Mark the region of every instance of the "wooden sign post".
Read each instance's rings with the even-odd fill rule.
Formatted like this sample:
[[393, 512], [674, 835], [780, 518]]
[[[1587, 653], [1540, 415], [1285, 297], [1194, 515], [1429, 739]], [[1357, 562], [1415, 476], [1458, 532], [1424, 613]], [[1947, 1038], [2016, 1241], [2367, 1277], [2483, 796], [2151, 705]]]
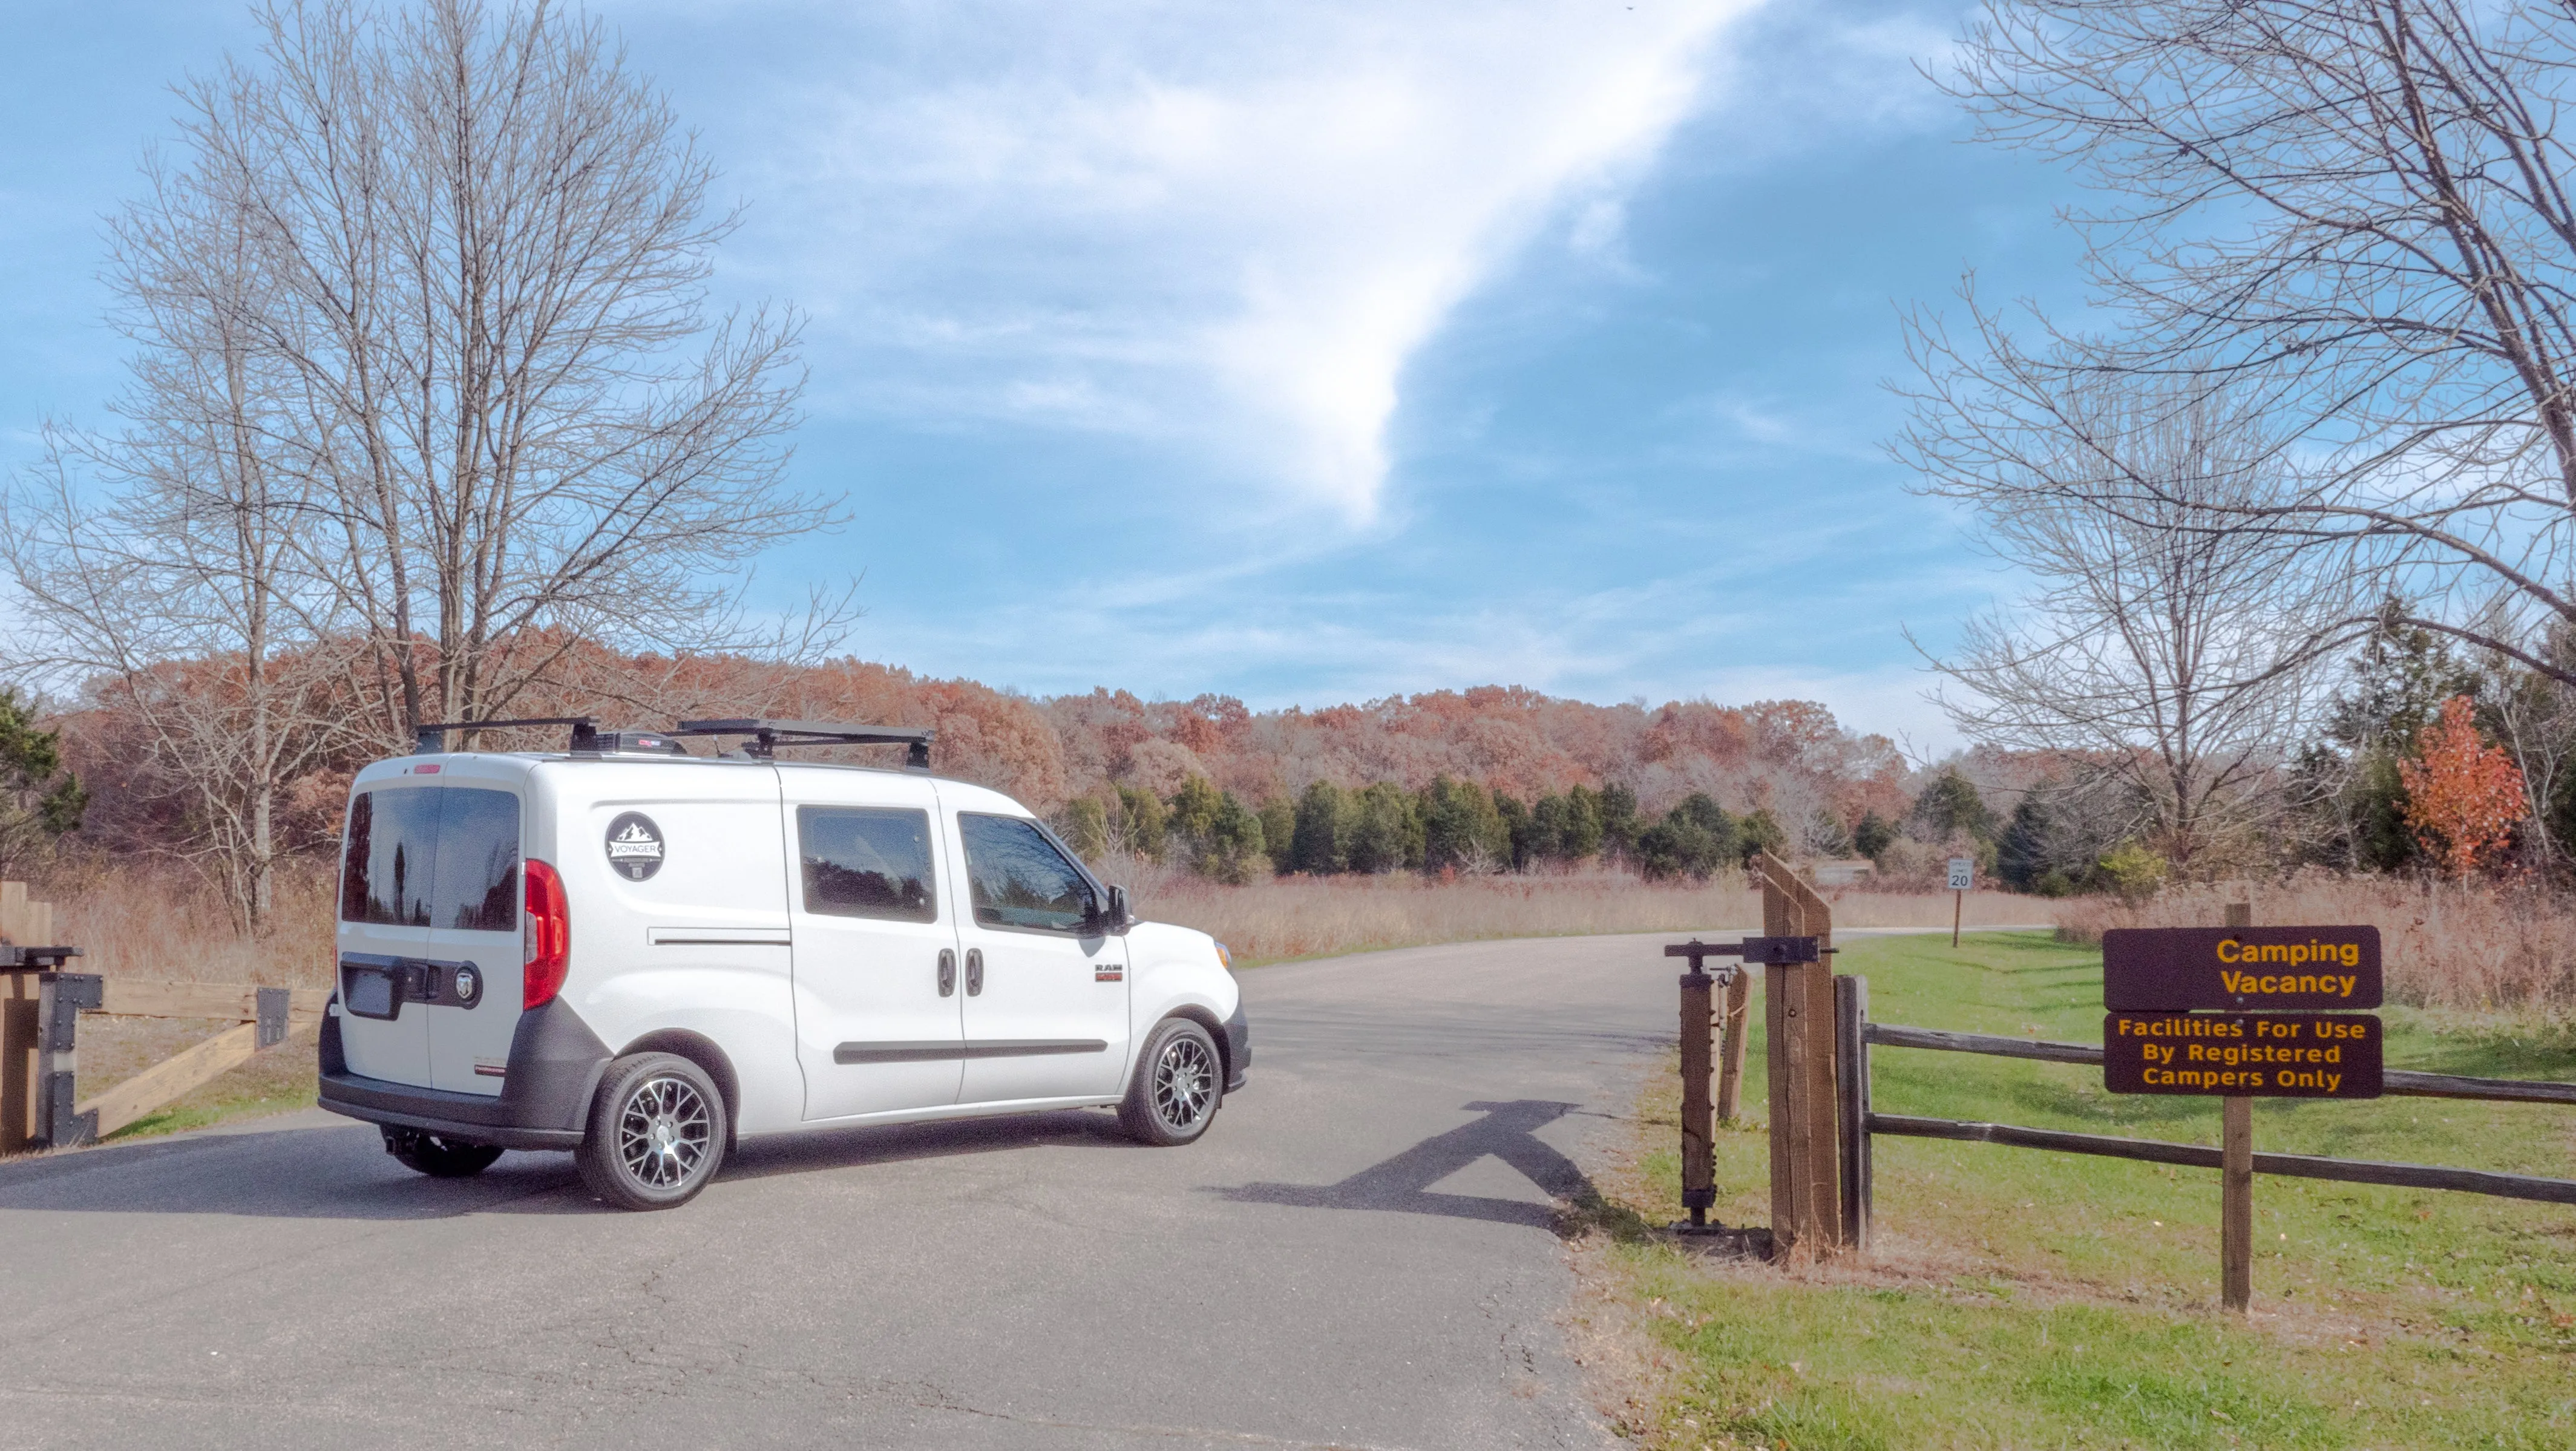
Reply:
[[1959, 944], [1965, 891], [1973, 886], [1974, 861], [1969, 858], [1951, 858], [1947, 864], [1947, 885], [1954, 893], [1954, 918], [1952, 946], [1955, 950]]
[[2223, 928], [2115, 929], [2104, 933], [2105, 1087], [2109, 1092], [2214, 1095], [2222, 1097], [2222, 1304], [2240, 1314], [2250, 1307], [2253, 1148], [2251, 1112], [2253, 1097], [2374, 1098], [2383, 1090], [2382, 1025], [2376, 1015], [2313, 1010], [2377, 1008], [2383, 993], [2379, 935], [2369, 926], [2255, 928], [2249, 903], [2228, 904]]
[[[2253, 1139], [2250, 1096], [2235, 1093], [2222, 1099], [2222, 1306], [2240, 1315], [2250, 1311], [2251, 1278]], [[2233, 903], [2224, 908], [2225, 926], [2232, 928], [2251, 928], [2251, 903]]]

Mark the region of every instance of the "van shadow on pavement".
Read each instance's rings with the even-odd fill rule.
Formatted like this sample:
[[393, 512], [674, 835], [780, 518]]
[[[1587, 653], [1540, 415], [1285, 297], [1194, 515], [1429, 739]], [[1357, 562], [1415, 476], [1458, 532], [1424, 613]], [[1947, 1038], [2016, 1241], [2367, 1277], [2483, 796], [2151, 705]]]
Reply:
[[1563, 1203], [1585, 1203], [1596, 1194], [1588, 1177], [1562, 1153], [1535, 1137], [1536, 1130], [1578, 1108], [1577, 1104], [1535, 1100], [1469, 1103], [1463, 1107], [1485, 1116], [1414, 1146], [1334, 1184], [1319, 1186], [1259, 1183], [1218, 1191], [1228, 1201], [1426, 1214], [1520, 1225], [1564, 1233], [1563, 1213], [1557, 1206], [1472, 1195], [1428, 1192], [1428, 1187], [1491, 1154]]

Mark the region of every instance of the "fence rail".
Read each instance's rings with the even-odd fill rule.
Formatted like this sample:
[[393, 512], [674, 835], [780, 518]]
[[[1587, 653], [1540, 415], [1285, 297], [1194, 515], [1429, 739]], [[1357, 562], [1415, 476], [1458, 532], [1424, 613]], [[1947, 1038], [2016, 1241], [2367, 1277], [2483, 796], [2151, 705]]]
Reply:
[[[1978, 1142], [2195, 1167], [2221, 1168], [2221, 1148], [2002, 1124], [1882, 1114], [1864, 1109], [1859, 1122], [1861, 1136], [1886, 1135]], [[2440, 1189], [2576, 1206], [2576, 1181], [2440, 1166], [2350, 1160], [2306, 1155], [2255, 1153], [2252, 1166], [2257, 1173], [2399, 1187]], [[1866, 1050], [1875, 1045], [2076, 1064], [2100, 1064], [2105, 1054], [2098, 1046], [1866, 1022], [1858, 1024], [1862, 1062], [1856, 1076], [1867, 1082]], [[2494, 1101], [2576, 1104], [2576, 1083], [2490, 1079], [2388, 1069], [2383, 1076], [2385, 1094]]]
[[[1871, 1023], [1866, 1029], [1869, 1044], [2082, 1064], [2101, 1064], [2105, 1051], [2097, 1046]], [[2478, 1078], [2403, 1070], [2385, 1070], [2383, 1094], [2495, 1101], [2576, 1104], [2576, 1083]]]
[[[77, 1146], [115, 1132], [286, 1040], [292, 1030], [320, 1022], [329, 990], [155, 981], [0, 964], [0, 1152]], [[77, 1023], [85, 1014], [229, 1021], [237, 1024], [87, 1098], [77, 1096]], [[42, 949], [58, 960], [73, 949]]]

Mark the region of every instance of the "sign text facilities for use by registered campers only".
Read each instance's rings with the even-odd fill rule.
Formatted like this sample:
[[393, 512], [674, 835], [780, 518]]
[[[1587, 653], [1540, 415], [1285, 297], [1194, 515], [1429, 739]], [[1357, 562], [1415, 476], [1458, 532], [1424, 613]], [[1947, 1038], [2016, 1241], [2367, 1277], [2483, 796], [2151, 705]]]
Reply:
[[2375, 1014], [2109, 1013], [2104, 1020], [2104, 1086], [2112, 1093], [2335, 1098], [2377, 1098], [2383, 1089], [2382, 1024]]
[[2111, 929], [2103, 934], [2104, 1007], [2113, 1013], [2142, 1012], [2370, 1009], [2382, 1004], [2381, 940], [2375, 926], [2342, 926]]

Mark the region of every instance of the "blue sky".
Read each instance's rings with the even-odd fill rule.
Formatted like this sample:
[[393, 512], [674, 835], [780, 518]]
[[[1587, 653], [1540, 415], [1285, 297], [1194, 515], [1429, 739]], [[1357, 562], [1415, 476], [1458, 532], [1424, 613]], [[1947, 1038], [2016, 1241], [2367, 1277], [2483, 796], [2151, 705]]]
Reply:
[[[756, 604], [801, 600], [805, 582], [864, 576], [855, 654], [1045, 694], [1107, 684], [1170, 697], [1216, 689], [1268, 707], [1500, 681], [1596, 700], [1803, 697], [1927, 750], [1951, 743], [1903, 629], [1936, 646], [2009, 583], [1881, 451], [1903, 410], [1881, 385], [1902, 372], [1899, 309], [1942, 301], [1970, 266], [1989, 295], [2077, 296], [2063, 177], [2036, 159], [1964, 144], [1964, 118], [1916, 72], [1950, 45], [1962, 7], [1886, 0], [1564, 0], [1475, 4], [617, 3], [595, 5], [696, 129], [750, 213], [720, 261], [719, 301], [790, 300], [810, 311], [808, 420], [798, 435], [798, 482], [850, 495], [852, 527], [777, 550], [754, 583]], [[131, 192], [142, 147], [170, 132], [168, 82], [251, 42], [239, 3], [15, 5], [0, 12], [0, 461], [23, 461], [42, 418], [95, 419], [118, 381], [120, 342], [100, 323], [100, 218]]]

